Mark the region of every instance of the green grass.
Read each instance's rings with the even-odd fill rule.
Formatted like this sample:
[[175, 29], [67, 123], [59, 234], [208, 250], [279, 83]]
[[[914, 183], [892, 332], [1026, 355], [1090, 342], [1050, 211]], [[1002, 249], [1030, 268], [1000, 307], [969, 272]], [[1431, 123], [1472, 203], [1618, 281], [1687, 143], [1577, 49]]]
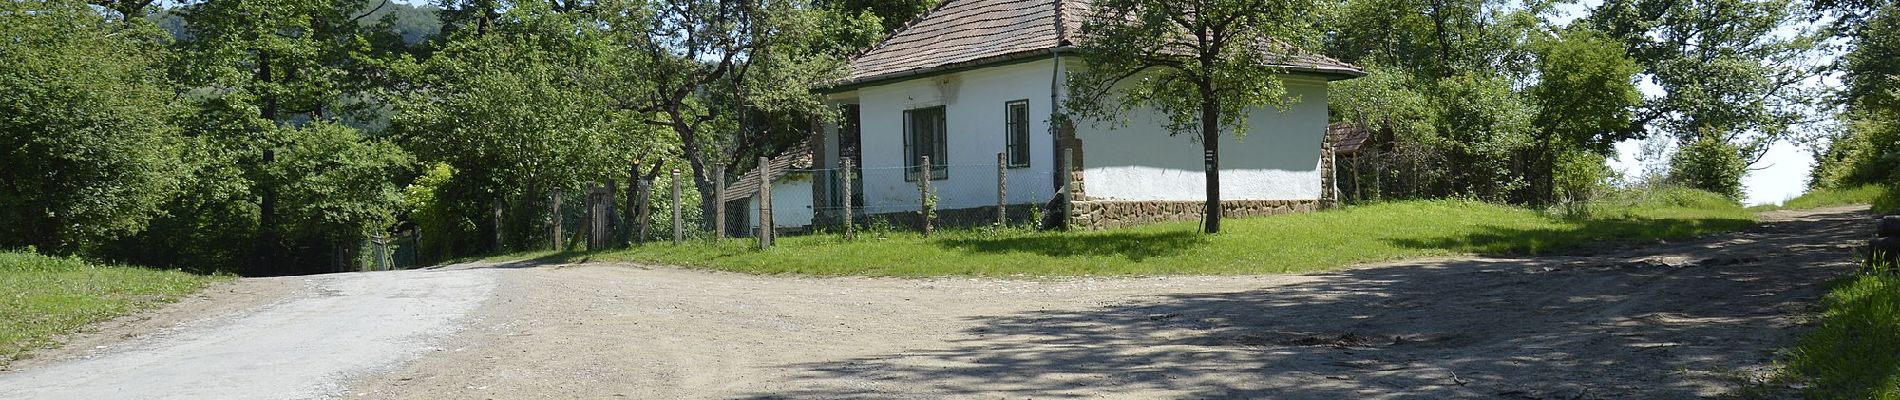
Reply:
[[942, 232], [926, 239], [915, 233], [862, 233], [852, 242], [835, 235], [785, 237], [770, 251], [757, 251], [751, 239], [699, 240], [680, 246], [661, 244], [601, 253], [527, 253], [505, 258], [534, 258], [546, 261], [631, 261], [763, 274], [906, 276], [1045, 276], [1292, 273], [1324, 270], [1366, 262], [1459, 254], [1532, 254], [1597, 242], [1678, 238], [1739, 229], [1754, 223], [1751, 214], [1732, 202], [1706, 192], [1672, 191], [1639, 198], [1608, 201], [1593, 208], [1595, 217], [1568, 219], [1523, 209], [1471, 201], [1418, 201], [1356, 206], [1341, 210], [1226, 221], [1222, 235], [1200, 235], [1194, 223], [1168, 223], [1097, 232], [1039, 232], [1023, 230], [977, 230]]
[[22, 358], [30, 351], [53, 345], [53, 336], [76, 330], [85, 325], [172, 301], [179, 296], [198, 290], [218, 277], [126, 266], [96, 264], [76, 259], [49, 257], [26, 252], [0, 251], [0, 366]]
[[1848, 278], [1832, 290], [1823, 301], [1825, 309], [1818, 326], [1797, 344], [1782, 371], [1788, 376], [1808, 384], [1809, 397], [1833, 399], [1900, 399], [1900, 276], [1883, 273], [1867, 273]]
[[1757, 210], [1793, 209], [1810, 209], [1839, 206], [1866, 204], [1873, 204], [1876, 210], [1893, 210], [1900, 207], [1900, 190], [1894, 190], [1886, 186], [1876, 185], [1866, 185], [1858, 187], [1840, 189], [1834, 188], [1816, 188], [1778, 205], [1758, 206], [1751, 208]]

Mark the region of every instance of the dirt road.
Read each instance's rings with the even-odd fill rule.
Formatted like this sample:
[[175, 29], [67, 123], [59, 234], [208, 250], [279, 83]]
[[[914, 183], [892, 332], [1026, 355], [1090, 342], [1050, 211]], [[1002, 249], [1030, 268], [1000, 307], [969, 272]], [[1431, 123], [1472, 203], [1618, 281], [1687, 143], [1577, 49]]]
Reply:
[[493, 272], [468, 271], [452, 274], [408, 271], [365, 274], [341, 274], [311, 277], [249, 279], [220, 286], [157, 313], [110, 322], [96, 332], [69, 339], [66, 349], [12, 366], [20, 371], [0, 374], [0, 399], [295, 399], [331, 397], [342, 392], [347, 382], [389, 371], [427, 351], [428, 341], [454, 332], [458, 321], [487, 299], [494, 285]]
[[[428, 328], [381, 334], [400, 313], [360, 316], [347, 326], [321, 325], [340, 341], [323, 344], [392, 350], [395, 354], [352, 354], [334, 359], [370, 367], [315, 373], [283, 363], [260, 366], [281, 375], [331, 383], [292, 391], [224, 391], [245, 398], [332, 396], [348, 398], [1094, 398], [1677, 398], [1727, 395], [1768, 371], [1777, 350], [1792, 343], [1827, 281], [1851, 269], [1850, 251], [1868, 216], [1862, 209], [1834, 209], [1766, 215], [1769, 222], [1747, 231], [1715, 237], [1524, 259], [1478, 258], [1411, 261], [1299, 276], [1060, 279], [1049, 280], [812, 278], [756, 276], [627, 265], [473, 265], [387, 275], [361, 274], [376, 281], [471, 276], [494, 287], [463, 290], [487, 300], [461, 318], [442, 312]], [[144, 359], [141, 371], [179, 369], [163, 358], [191, 353], [171, 348], [213, 336], [236, 340], [288, 330], [238, 317], [229, 322], [208, 321], [130, 350], [73, 361], [52, 361], [0, 376], [0, 395], [173, 393], [202, 386], [163, 385], [120, 367]], [[256, 343], [219, 354], [248, 357], [289, 351]], [[344, 297], [425, 300], [446, 294], [415, 292], [420, 298], [344, 290]], [[397, 346], [358, 344], [395, 339]], [[414, 281], [376, 290], [399, 291]], [[22, 381], [39, 390], [17, 392]]]

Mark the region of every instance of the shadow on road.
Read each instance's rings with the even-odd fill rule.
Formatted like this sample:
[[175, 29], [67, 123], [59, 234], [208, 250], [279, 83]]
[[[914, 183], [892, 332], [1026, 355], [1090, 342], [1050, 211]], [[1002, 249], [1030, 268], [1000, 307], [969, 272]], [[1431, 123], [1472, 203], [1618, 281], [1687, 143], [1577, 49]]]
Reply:
[[[1800, 332], [1798, 318], [1821, 293], [1827, 281], [1852, 267], [1845, 244], [1860, 234], [1861, 213], [1819, 215], [1818, 220], [1769, 223], [1738, 233], [1595, 257], [1546, 257], [1529, 260], [1486, 259], [1404, 264], [1317, 274], [1317, 281], [1250, 291], [1159, 296], [1088, 309], [1051, 310], [970, 318], [968, 328], [940, 347], [781, 367], [801, 371], [788, 386], [803, 390], [760, 394], [754, 398], [891, 398], [917, 395], [1064, 398], [1093, 396], [1078, 389], [1095, 388], [1182, 398], [1360, 398], [1369, 396], [1527, 398], [1684, 398], [1709, 396], [1734, 388], [1771, 363], [1775, 350], [1787, 346]], [[1692, 260], [1675, 264], [1643, 260], [1673, 255]], [[1493, 232], [1500, 237], [1535, 233]]]

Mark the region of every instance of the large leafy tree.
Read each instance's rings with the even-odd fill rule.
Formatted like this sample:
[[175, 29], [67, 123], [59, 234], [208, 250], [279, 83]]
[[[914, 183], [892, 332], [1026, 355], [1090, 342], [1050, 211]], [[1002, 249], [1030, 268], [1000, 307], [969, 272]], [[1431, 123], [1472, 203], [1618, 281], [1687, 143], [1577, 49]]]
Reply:
[[1528, 91], [1538, 110], [1534, 122], [1537, 127], [1533, 160], [1539, 164], [1534, 170], [1535, 200], [1546, 203], [1555, 200], [1557, 163], [1565, 152], [1577, 152], [1601, 158], [1612, 154], [1614, 142], [1637, 137], [1641, 132], [1631, 128], [1630, 123], [1643, 100], [1634, 80], [1642, 68], [1625, 55], [1620, 44], [1595, 31], [1582, 27], [1574, 27], [1540, 43], [1537, 47], [1539, 79]]
[[1845, 55], [1841, 64], [1842, 80], [1847, 84], [1840, 99], [1846, 111], [1841, 117], [1842, 129], [1832, 135], [1816, 154], [1817, 161], [1812, 182], [1815, 186], [1836, 187], [1876, 184], [1892, 185], [1900, 176], [1900, 121], [1900, 86], [1900, 5], [1871, 2], [1839, 2], [1835, 5], [1851, 8], [1839, 11], [1850, 24], [1842, 25], [1841, 30], [1853, 50]]
[[[200, 213], [173, 213], [181, 220], [167, 225], [181, 230], [210, 225], [200, 218], [255, 220], [215, 229], [226, 230], [255, 227], [249, 234], [231, 234], [249, 243], [242, 271], [251, 274], [307, 273], [333, 267], [336, 252], [346, 252], [361, 239], [332, 234], [341, 231], [370, 232], [386, 228], [389, 220], [365, 215], [381, 215], [396, 206], [392, 195], [397, 170], [407, 158], [351, 128], [324, 124], [339, 120], [348, 109], [344, 100], [363, 92], [366, 80], [360, 77], [369, 47], [366, 18], [382, 3], [363, 0], [220, 0], [186, 4], [177, 10], [185, 27], [173, 76], [183, 84], [185, 96], [195, 101], [198, 109], [185, 125], [203, 144], [204, 157], [220, 163], [208, 165], [194, 191], [221, 196], [189, 199], [177, 206], [180, 211], [219, 211]], [[339, 176], [352, 176], [350, 184], [318, 189]], [[299, 154], [298, 164], [280, 164], [284, 154]], [[375, 170], [382, 179], [374, 183], [360, 178]], [[307, 153], [312, 147], [330, 150], [322, 153]], [[154, 232], [146, 236], [159, 236], [177, 232]], [[346, 139], [354, 142], [346, 146], [335, 142]], [[337, 205], [342, 201], [355, 201], [349, 206]]]
[[[637, 61], [619, 57], [625, 53], [604, 46], [607, 33], [586, 14], [559, 10], [542, 3], [524, 3], [497, 15], [485, 32], [466, 30], [455, 32], [431, 58], [409, 69], [414, 87], [396, 96], [399, 112], [392, 129], [402, 143], [425, 160], [443, 163], [455, 172], [449, 182], [441, 183], [443, 195], [434, 201], [469, 215], [480, 214], [490, 202], [506, 202], [524, 206], [554, 190], [569, 190], [586, 181], [610, 182], [619, 167], [630, 164], [634, 156], [651, 151], [650, 130], [613, 110], [603, 87], [616, 83], [607, 78], [622, 70], [638, 68]], [[458, 222], [444, 227], [424, 227], [438, 235], [462, 234], [474, 237], [474, 232], [457, 232], [445, 228], [465, 225]], [[516, 242], [528, 241], [526, 225], [514, 230]]]
[[844, 11], [851, 14], [868, 13], [877, 17], [882, 30], [888, 32], [897, 30], [937, 4], [943, 0], [815, 0], [815, 4], [822, 7], [828, 7]]
[[1284, 70], [1273, 61], [1301, 49], [1298, 45], [1315, 43], [1314, 16], [1322, 11], [1319, 3], [1308, 0], [1096, 0], [1091, 11], [1095, 17], [1083, 22], [1079, 47], [1086, 66], [1068, 79], [1074, 96], [1064, 107], [1081, 119], [1114, 120], [1115, 116], [1137, 108], [1151, 108], [1165, 117], [1168, 130], [1201, 143], [1208, 160], [1205, 166], [1206, 188], [1205, 233], [1218, 233], [1221, 227], [1219, 145], [1223, 135], [1243, 136], [1247, 132], [1246, 117], [1251, 110], [1268, 106], [1284, 106], [1291, 101], [1280, 78]]
[[67, 253], [87, 250], [103, 241], [140, 230], [162, 212], [160, 206], [177, 195], [192, 168], [185, 157], [187, 142], [172, 120], [182, 111], [163, 75], [163, 32], [140, 20], [116, 21], [75, 0], [0, 2], [0, 70], [0, 206], [0, 247], [34, 245], [45, 251]]
[[[625, 70], [610, 86], [615, 108], [639, 119], [641, 123], [668, 131], [691, 172], [692, 183], [701, 198], [713, 198], [715, 172], [722, 166], [735, 173], [751, 166], [754, 156], [774, 155], [782, 144], [805, 137], [816, 119], [828, 118], [832, 113], [809, 88], [833, 78], [847, 55], [868, 44], [869, 20], [791, 0], [668, 0], [664, 1], [601, 3], [601, 16], [639, 15], [644, 19], [612, 18], [607, 25], [614, 26], [613, 48], [629, 48], [641, 52], [639, 68]], [[701, 202], [701, 211], [710, 215], [713, 202]]]
[[1608, 0], [1586, 17], [1589, 24], [1624, 44], [1626, 51], [1665, 93], [1647, 102], [1633, 125], [1689, 143], [1708, 135], [1734, 146], [1749, 165], [1760, 159], [1772, 143], [1787, 138], [1792, 131], [1810, 119], [1810, 104], [1821, 97], [1800, 85], [1816, 73], [1811, 51], [1820, 37], [1813, 32], [1785, 30], [1804, 15], [1791, 0]]

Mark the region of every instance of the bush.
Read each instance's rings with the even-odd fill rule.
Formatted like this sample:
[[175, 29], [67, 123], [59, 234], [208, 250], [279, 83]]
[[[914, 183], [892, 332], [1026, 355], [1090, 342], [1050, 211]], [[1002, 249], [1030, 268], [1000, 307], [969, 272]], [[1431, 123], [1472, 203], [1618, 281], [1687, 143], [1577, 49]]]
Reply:
[[1614, 172], [1605, 164], [1603, 156], [1581, 151], [1569, 151], [1559, 155], [1553, 172], [1553, 181], [1560, 205], [1568, 216], [1577, 217], [1587, 214], [1587, 206], [1604, 188], [1608, 187], [1608, 181], [1614, 176]]
[[145, 229], [152, 219], [163, 214], [160, 206], [178, 194], [194, 166], [183, 154], [186, 140], [169, 120], [181, 110], [162, 72], [166, 56], [154, 38], [161, 33], [147, 24], [119, 24], [104, 20], [81, 2], [0, 2], [0, 75], [0, 183], [0, 246], [33, 245], [51, 253], [81, 253], [103, 242]]
[[1722, 140], [1711, 137], [1705, 137], [1689, 143], [1680, 148], [1671, 161], [1670, 180], [1677, 184], [1718, 194], [1733, 200], [1741, 200], [1743, 193], [1741, 181], [1747, 167], [1741, 158], [1738, 149]]

